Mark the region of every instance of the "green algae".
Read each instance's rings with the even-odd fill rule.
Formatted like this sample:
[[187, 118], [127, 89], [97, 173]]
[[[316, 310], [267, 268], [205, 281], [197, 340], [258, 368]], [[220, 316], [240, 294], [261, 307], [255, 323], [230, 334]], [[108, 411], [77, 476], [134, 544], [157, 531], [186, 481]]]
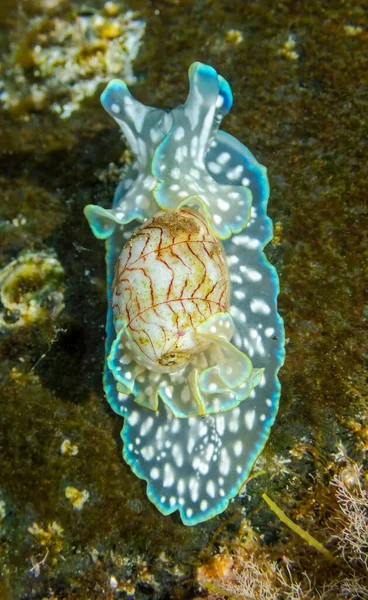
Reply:
[[[367, 38], [362, 7], [352, 2], [248, 2], [194, 2], [156, 1], [152, 7], [138, 0], [123, 7], [139, 10], [147, 24], [141, 52], [133, 67], [138, 82], [133, 95], [152, 106], [173, 106], [182, 102], [187, 90], [186, 69], [195, 59], [213, 65], [233, 85], [234, 107], [224, 126], [253, 150], [259, 161], [267, 166], [271, 184], [270, 215], [278, 225], [278, 237], [266, 250], [281, 277], [280, 309], [286, 324], [287, 360], [280, 374], [283, 389], [279, 414], [258, 467], [267, 473], [251, 480], [244, 495], [235, 501], [224, 514], [196, 528], [184, 528], [176, 516], [163, 517], [149, 504], [143, 483], [133, 476], [121, 457], [120, 419], [110, 412], [101, 388], [105, 308], [103, 249], [92, 237], [83, 216], [83, 207], [92, 200], [109, 207], [115, 184], [97, 176], [111, 162], [118, 163], [123, 150], [118, 133], [99, 106], [98, 91], [66, 121], [41, 110], [19, 121], [0, 111], [1, 141], [0, 269], [26, 251], [55, 253], [65, 273], [64, 309], [53, 322], [31, 323], [0, 335], [0, 500], [6, 504], [0, 532], [1, 599], [126, 597], [133, 589], [136, 598], [189, 598], [195, 595], [194, 571], [218, 527], [224, 541], [233, 539], [244, 510], [271, 549], [281, 543], [298, 552], [261, 503], [260, 496], [266, 490], [288, 514], [291, 507], [317, 537], [329, 510], [325, 489], [347, 453], [360, 463], [368, 440], [363, 358], [367, 314], [364, 277], [367, 172], [366, 124]], [[7, 52], [8, 29], [18, 20], [14, 1], [1, 5], [1, 50]], [[51, 542], [47, 548], [28, 530], [35, 523], [46, 532], [54, 521], [62, 528], [61, 546]], [[78, 513], [64, 495], [67, 486], [89, 491], [89, 499]], [[76, 456], [63, 455], [59, 449], [66, 438], [79, 448]], [[41, 2], [29, 2], [21, 10], [37, 12]], [[292, 35], [294, 57], [282, 51]], [[240, 31], [243, 40], [234, 44], [230, 30]], [[48, 548], [49, 553], [35, 578], [34, 561], [42, 562]], [[329, 575], [315, 559], [315, 567], [325, 578]], [[120, 591], [114, 591], [110, 577], [115, 577]], [[102, 1], [92, 5], [101, 11]]]

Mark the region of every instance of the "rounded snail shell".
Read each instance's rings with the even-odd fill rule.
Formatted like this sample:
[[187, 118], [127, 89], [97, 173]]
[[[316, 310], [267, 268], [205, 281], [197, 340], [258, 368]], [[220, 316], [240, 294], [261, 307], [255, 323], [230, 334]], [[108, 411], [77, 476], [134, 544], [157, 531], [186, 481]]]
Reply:
[[186, 209], [168, 212], [160, 211], [135, 232], [122, 251], [117, 264], [112, 297], [115, 327], [118, 334], [123, 326], [126, 331], [129, 350], [139, 364], [154, 371], [166, 373], [175, 371], [189, 362], [193, 354], [205, 349], [210, 343], [197, 337], [196, 328], [214, 313], [229, 311], [230, 287], [225, 255], [221, 244], [210, 232], [204, 220], [199, 213]]

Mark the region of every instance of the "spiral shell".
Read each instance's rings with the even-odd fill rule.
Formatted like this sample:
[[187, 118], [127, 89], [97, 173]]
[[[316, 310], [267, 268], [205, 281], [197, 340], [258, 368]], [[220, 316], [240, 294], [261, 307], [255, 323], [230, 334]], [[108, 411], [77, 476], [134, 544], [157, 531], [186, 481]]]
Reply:
[[204, 220], [199, 214], [189, 210], [166, 212], [160, 211], [134, 234], [123, 249], [117, 265], [112, 298], [115, 326], [117, 334], [123, 326], [131, 340], [130, 351], [138, 363], [157, 372], [170, 372], [189, 362], [193, 354], [205, 349], [210, 343], [198, 336], [196, 331], [200, 324], [213, 314], [228, 311], [230, 288], [225, 256], [221, 244], [210, 232]]

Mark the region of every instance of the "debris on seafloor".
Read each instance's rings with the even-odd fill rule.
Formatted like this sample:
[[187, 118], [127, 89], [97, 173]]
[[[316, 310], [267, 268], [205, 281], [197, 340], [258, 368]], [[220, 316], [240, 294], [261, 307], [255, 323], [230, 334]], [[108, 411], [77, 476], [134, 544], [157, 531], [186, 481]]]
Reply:
[[278, 51], [278, 55], [289, 60], [298, 60], [299, 56], [295, 49], [296, 47], [296, 43], [295, 39], [293, 35], [289, 35], [287, 40], [283, 45]]
[[[301, 544], [291, 538], [286, 546], [284, 542], [277, 546], [269, 547], [244, 519], [241, 524], [235, 543], [224, 541], [218, 552], [207, 559], [197, 569], [197, 582], [208, 592], [207, 600], [223, 600], [227, 598], [257, 598], [261, 600], [271, 600], [276, 598], [332, 600], [347, 598], [367, 599], [368, 581], [368, 510], [367, 473], [355, 463], [349, 461], [347, 466], [332, 478], [329, 485], [322, 491], [325, 497], [323, 502], [328, 505], [327, 520], [320, 519], [318, 514], [314, 515], [316, 526], [325, 535], [332, 552], [312, 544], [319, 553], [309, 551], [307, 545]], [[310, 544], [310, 534], [294, 524], [292, 530], [299, 535], [303, 531], [302, 537]], [[279, 517], [285, 514], [272, 503], [271, 508]], [[290, 519], [282, 520], [289, 526]], [[315, 508], [320, 505], [316, 501]]]
[[355, 37], [358, 36], [363, 33], [364, 30], [363, 27], [359, 26], [355, 26], [350, 24], [348, 24], [344, 26], [344, 30], [347, 35], [351, 37]]
[[76, 488], [68, 485], [65, 489], [65, 494], [66, 498], [70, 501], [73, 506], [73, 508], [79, 511], [83, 508], [84, 504], [89, 500], [89, 493], [86, 489], [81, 491]]
[[43, 555], [42, 559], [38, 559], [34, 556], [31, 556], [30, 559], [32, 566], [29, 571], [36, 579], [40, 574], [41, 567], [46, 563], [50, 553], [54, 557], [59, 554], [63, 546], [63, 537], [64, 529], [55, 521], [52, 522], [48, 524], [47, 529], [43, 529], [35, 522], [28, 528], [28, 532], [32, 534], [39, 544], [44, 547], [46, 551]]
[[42, 528], [35, 522], [28, 529], [29, 533], [30, 533], [38, 540], [40, 544], [46, 547], [53, 546], [58, 550], [60, 550], [63, 544], [62, 540], [63, 534], [63, 528], [55, 521], [51, 522], [53, 523], [49, 523], [46, 530]]
[[10, 52], [2, 58], [0, 70], [0, 101], [5, 108], [17, 116], [26, 116], [31, 111], [40, 111], [48, 109], [65, 119], [78, 109], [85, 98], [93, 96], [98, 86], [114, 77], [122, 77], [130, 85], [136, 81], [132, 69], [132, 62], [137, 55], [145, 28], [145, 22], [136, 18], [138, 13], [131, 11], [122, 12], [121, 3], [106, 2], [102, 10], [89, 9], [83, 11], [68, 0], [50, 8], [44, 0], [45, 8], [30, 18], [25, 14], [20, 14], [10, 47]]
[[60, 449], [60, 451], [62, 455], [73, 456], [77, 455], [79, 450], [77, 445], [72, 444], [70, 440], [69, 439], [65, 439], [62, 443]]
[[244, 41], [243, 35], [242, 35], [241, 31], [234, 29], [229, 29], [226, 33], [225, 31], [224, 38], [225, 42], [226, 42], [234, 46], [236, 46], [242, 42]]
[[64, 308], [64, 269], [55, 256], [45, 252], [25, 252], [0, 270], [0, 299], [1, 303], [0, 314], [0, 327], [8, 328], [26, 325], [33, 322], [47, 318], [56, 318]]

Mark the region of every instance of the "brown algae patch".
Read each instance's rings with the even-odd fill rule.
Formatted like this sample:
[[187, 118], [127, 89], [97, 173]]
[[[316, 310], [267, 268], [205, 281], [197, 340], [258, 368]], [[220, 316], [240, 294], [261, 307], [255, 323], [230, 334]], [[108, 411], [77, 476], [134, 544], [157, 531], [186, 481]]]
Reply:
[[4, 253], [7, 247], [13, 245], [20, 248], [28, 248], [37, 244], [49, 237], [61, 224], [64, 218], [64, 206], [60, 192], [56, 191], [51, 193], [44, 187], [28, 181], [26, 176], [12, 178], [0, 176], [1, 202], [0, 229], [0, 259]]

